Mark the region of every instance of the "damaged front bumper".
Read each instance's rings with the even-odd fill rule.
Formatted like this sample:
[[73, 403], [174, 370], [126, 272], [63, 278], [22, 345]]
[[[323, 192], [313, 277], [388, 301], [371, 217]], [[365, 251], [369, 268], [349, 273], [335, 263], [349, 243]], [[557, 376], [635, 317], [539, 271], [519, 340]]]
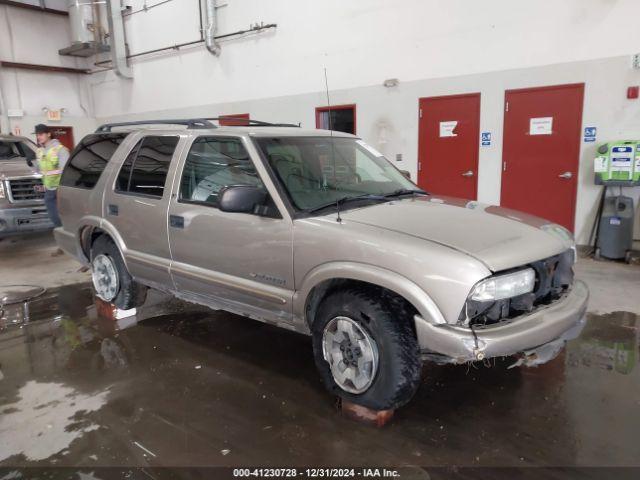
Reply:
[[583, 327], [589, 292], [584, 282], [575, 281], [572, 289], [565, 297], [551, 305], [539, 309], [531, 313], [501, 324], [475, 329], [453, 325], [433, 323], [420, 316], [415, 316], [415, 323], [418, 342], [426, 357], [442, 363], [462, 363], [496, 357], [520, 355], [519, 364], [534, 365], [543, 363], [555, 357], [564, 346], [566, 341], [579, 335]]

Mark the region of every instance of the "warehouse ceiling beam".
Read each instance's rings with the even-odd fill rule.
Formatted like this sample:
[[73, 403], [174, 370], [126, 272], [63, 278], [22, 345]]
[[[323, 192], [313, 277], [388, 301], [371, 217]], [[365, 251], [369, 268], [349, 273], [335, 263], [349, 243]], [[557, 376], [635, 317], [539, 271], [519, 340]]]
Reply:
[[0, 5], [5, 5], [17, 8], [28, 9], [26, 10], [36, 11], [44, 13], [52, 14], [64, 16], [68, 16], [68, 12], [30, 4], [22, 3], [17, 1], [7, 0], [0, 0]]
[[90, 70], [86, 69], [74, 68], [69, 67], [55, 66], [36, 64], [24, 63], [8, 61], [0, 61], [0, 67], [9, 68], [22, 69], [55, 73], [85, 74], [90, 73]]

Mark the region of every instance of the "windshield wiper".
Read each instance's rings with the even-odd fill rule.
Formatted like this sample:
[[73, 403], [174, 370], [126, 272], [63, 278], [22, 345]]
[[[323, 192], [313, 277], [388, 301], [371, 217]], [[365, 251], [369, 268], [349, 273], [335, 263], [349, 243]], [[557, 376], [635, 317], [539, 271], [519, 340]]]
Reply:
[[350, 196], [346, 196], [325, 204], [315, 207], [304, 210], [307, 213], [313, 213], [333, 206], [338, 207], [348, 202], [358, 200], [366, 200], [387, 201], [386, 196], [371, 194], [362, 194], [364, 195]]
[[427, 195], [429, 194], [425, 191], [421, 189], [399, 189], [389, 193], [382, 196], [385, 198], [394, 197], [408, 195]]

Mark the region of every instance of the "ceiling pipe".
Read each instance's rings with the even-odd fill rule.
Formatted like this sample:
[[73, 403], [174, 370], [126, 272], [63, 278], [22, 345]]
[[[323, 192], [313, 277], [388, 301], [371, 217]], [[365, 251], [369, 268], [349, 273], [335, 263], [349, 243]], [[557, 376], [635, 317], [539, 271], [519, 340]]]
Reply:
[[221, 47], [217, 42], [215, 37], [217, 32], [217, 15], [215, 3], [215, 0], [205, 0], [206, 4], [206, 10], [205, 8], [206, 15], [205, 42], [206, 47], [214, 56], [219, 56], [221, 52]]
[[126, 43], [125, 39], [124, 22], [122, 14], [122, 0], [107, 0], [108, 17], [110, 36], [111, 57], [115, 72], [120, 77], [129, 79], [133, 78], [133, 72], [127, 61]]

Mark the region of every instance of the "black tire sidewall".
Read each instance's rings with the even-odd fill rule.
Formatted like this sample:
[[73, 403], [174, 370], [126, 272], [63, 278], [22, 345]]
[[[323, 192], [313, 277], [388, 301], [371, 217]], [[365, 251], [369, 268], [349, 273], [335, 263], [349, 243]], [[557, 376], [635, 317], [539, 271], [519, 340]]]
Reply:
[[[365, 290], [345, 290], [329, 294], [320, 306], [312, 327], [313, 347], [316, 364], [325, 385], [333, 393], [349, 401], [377, 410], [394, 409], [407, 403], [413, 396], [419, 384], [421, 367], [417, 342], [407, 318], [400, 314], [392, 315], [393, 310], [383, 296], [371, 294]], [[376, 343], [378, 351], [378, 368], [372, 385], [363, 393], [356, 394], [345, 391], [334, 381], [328, 362], [324, 359], [322, 341], [325, 326], [334, 318], [339, 316], [349, 317], [364, 329]]]

